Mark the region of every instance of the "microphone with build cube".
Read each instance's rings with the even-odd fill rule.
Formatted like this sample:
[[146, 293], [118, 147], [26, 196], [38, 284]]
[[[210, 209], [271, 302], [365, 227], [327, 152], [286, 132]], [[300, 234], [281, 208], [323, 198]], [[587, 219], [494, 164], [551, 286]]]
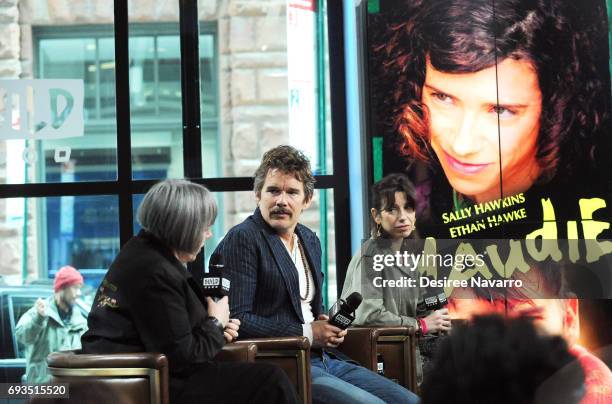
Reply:
[[329, 309], [329, 323], [339, 328], [344, 329], [348, 328], [355, 319], [355, 310], [358, 308], [362, 301], [362, 295], [358, 292], [354, 292], [348, 296], [346, 300], [340, 299]]
[[448, 300], [443, 288], [431, 286], [424, 288], [423, 300], [419, 301], [417, 308], [417, 312], [426, 311], [433, 311], [438, 310], [444, 307], [448, 304]]
[[230, 280], [224, 276], [224, 266], [222, 256], [218, 253], [214, 253], [210, 258], [208, 270], [204, 273], [203, 280], [203, 288], [206, 295], [212, 297], [216, 302], [229, 294], [230, 286]]
[[[424, 320], [423, 319], [426, 313], [431, 312], [441, 309], [448, 305], [448, 300], [443, 288], [439, 287], [431, 286], [424, 289], [423, 298], [417, 305], [417, 314], [420, 318], [419, 322]], [[434, 334], [438, 335], [442, 335], [447, 334], [447, 331], [439, 331]], [[421, 351], [425, 350], [425, 348], [421, 346]], [[425, 343], [422, 339], [419, 343]]]

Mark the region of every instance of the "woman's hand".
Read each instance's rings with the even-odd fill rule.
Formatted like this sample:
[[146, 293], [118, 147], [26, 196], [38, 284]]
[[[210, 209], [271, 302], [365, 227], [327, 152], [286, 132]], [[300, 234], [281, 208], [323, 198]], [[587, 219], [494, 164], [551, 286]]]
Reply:
[[225, 328], [229, 322], [229, 309], [228, 298], [229, 297], [225, 296], [216, 302], [210, 297], [207, 297], [208, 311], [208, 316], [217, 318]]
[[427, 326], [427, 333], [433, 333], [439, 331], [449, 331], [451, 328], [451, 319], [447, 308], [443, 308], [433, 312], [429, 315], [424, 318], [424, 320]]
[[227, 343], [230, 343], [238, 338], [238, 331], [240, 324], [240, 320], [236, 319], [229, 319], [229, 321], [225, 327], [224, 332], [224, 336]]

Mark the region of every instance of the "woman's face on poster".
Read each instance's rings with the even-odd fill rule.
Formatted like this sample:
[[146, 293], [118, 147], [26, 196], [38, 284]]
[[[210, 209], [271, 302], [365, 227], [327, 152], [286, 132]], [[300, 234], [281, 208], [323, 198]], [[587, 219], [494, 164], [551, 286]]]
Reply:
[[477, 202], [484, 202], [502, 197], [500, 183], [503, 187], [503, 197], [527, 190], [539, 176], [540, 170], [536, 159], [537, 139], [539, 134], [542, 99], [537, 74], [531, 63], [523, 60], [506, 59], [494, 66], [472, 73], [446, 73], [435, 69], [427, 59], [425, 81], [422, 94], [422, 101], [428, 111], [430, 142], [451, 185], [455, 190]]

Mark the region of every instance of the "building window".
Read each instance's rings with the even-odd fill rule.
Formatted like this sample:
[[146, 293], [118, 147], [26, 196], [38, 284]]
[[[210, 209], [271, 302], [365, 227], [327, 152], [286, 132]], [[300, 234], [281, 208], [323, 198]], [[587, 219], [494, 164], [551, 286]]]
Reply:
[[[251, 178], [264, 152], [279, 144], [291, 144], [307, 153], [318, 181], [312, 207], [303, 214], [303, 223], [317, 232], [322, 242], [327, 301], [336, 299], [335, 267], [338, 248], [348, 244], [347, 232], [335, 232], [335, 226], [349, 227], [346, 210], [347, 178], [331, 156], [339, 150], [331, 136], [325, 2], [318, 3], [320, 9], [296, 10], [290, 2], [258, 2], [254, 14], [252, 7], [227, 8], [221, 0], [196, 2], [150, 0], [150, 7], [129, 8], [129, 4], [118, 2], [118, 14], [128, 18], [129, 27], [113, 25], [113, 12], [94, 16], [78, 3], [63, 14], [49, 2], [35, 9], [19, 8], [21, 29], [32, 42], [21, 41], [15, 59], [25, 70], [5, 78], [84, 80], [84, 134], [63, 139], [0, 140], [0, 233], [7, 236], [0, 245], [0, 273], [8, 284], [48, 283], [58, 268], [69, 263], [82, 271], [93, 292], [122, 244], [139, 229], [133, 218], [145, 192], [158, 179], [187, 177], [208, 186], [215, 193], [220, 210], [214, 230], [215, 238], [206, 245], [209, 254], [226, 231], [252, 213], [255, 207]], [[179, 7], [191, 8], [187, 15], [199, 15], [199, 21], [179, 20]], [[58, 161], [58, 150], [69, 150], [70, 158]]]

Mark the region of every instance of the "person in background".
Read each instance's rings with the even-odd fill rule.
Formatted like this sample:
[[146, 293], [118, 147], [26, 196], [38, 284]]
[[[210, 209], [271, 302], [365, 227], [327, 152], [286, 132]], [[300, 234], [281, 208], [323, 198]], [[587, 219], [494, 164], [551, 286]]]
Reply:
[[19, 320], [16, 327], [16, 337], [18, 342], [24, 344], [26, 357], [26, 369], [25, 382], [30, 383], [44, 383], [50, 381], [50, 374], [48, 373], [46, 359], [51, 352], [81, 348], [81, 336], [87, 329], [87, 323], [79, 309], [74, 307], [77, 298], [81, 296], [81, 289], [83, 285], [83, 277], [76, 269], [70, 266], [64, 266], [56, 272], [54, 280], [54, 295], [46, 299], [39, 298], [35, 303]]
[[[422, 289], [418, 287], [419, 281], [419, 272], [414, 262], [408, 262], [409, 266], [385, 265], [381, 270], [375, 270], [373, 258], [377, 256], [395, 256], [397, 252], [420, 252], [415, 227], [415, 189], [408, 177], [402, 174], [389, 174], [372, 186], [371, 207], [372, 228], [371, 237], [362, 246], [360, 251], [354, 256], [349, 265], [342, 293], [343, 300], [355, 291], [361, 293], [364, 299], [356, 312], [355, 325], [372, 326], [410, 326], [419, 330], [420, 338], [417, 347], [417, 382], [421, 384], [423, 377], [423, 360], [430, 360], [430, 356], [423, 358], [421, 354], [434, 351], [435, 341], [439, 331], [449, 331], [451, 326], [448, 309], [444, 308], [431, 312], [417, 313], [417, 304], [422, 298]], [[386, 287], [380, 285], [383, 280], [399, 280], [404, 277], [412, 279], [417, 283], [415, 287]], [[424, 348], [422, 353], [419, 347]]]
[[575, 404], [579, 403], [584, 393], [584, 373], [569, 350], [566, 342], [562, 337], [543, 334], [528, 318], [504, 318], [498, 314], [473, 318], [469, 323], [456, 326], [450, 336], [441, 342], [431, 374], [422, 384], [422, 399], [424, 404], [469, 403], [494, 403], [499, 404], [536, 403]]
[[82, 338], [84, 352], [97, 354], [131, 352], [161, 352], [168, 358], [170, 378], [169, 388], [171, 403], [218, 402], [297, 403], [297, 396], [286, 375], [280, 368], [267, 364], [217, 362], [213, 359], [225, 345], [238, 337], [240, 321], [229, 318], [228, 297], [216, 301], [204, 295], [204, 291], [187, 269], [186, 264], [194, 260], [211, 234], [210, 228], [216, 219], [217, 209], [213, 195], [203, 186], [183, 180], [165, 180], [153, 186], [146, 194], [138, 210], [138, 220], [142, 227], [141, 232], [125, 244], [111, 265], [97, 292], [88, 318], [89, 330]]

